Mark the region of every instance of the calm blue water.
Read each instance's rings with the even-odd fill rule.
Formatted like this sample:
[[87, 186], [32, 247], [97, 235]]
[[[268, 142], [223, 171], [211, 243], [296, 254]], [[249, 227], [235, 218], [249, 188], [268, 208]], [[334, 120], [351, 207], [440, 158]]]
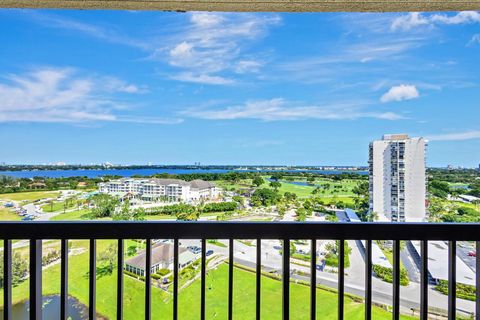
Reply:
[[[66, 177], [85, 176], [89, 178], [93, 178], [108, 175], [114, 175], [128, 177], [135, 175], [148, 176], [161, 173], [176, 174], [205, 173], [222, 173], [231, 172], [237, 170], [215, 169], [112, 169], [90, 170], [80, 169], [82, 170], [48, 170], [26, 171], [0, 171], [0, 175], [6, 175], [18, 178], [47, 177], [53, 178]], [[339, 174], [346, 171], [333, 170], [329, 171], [323, 170], [301, 170], [304, 172], [312, 172], [324, 174]], [[285, 170], [285, 172], [296, 172], [299, 170]], [[367, 172], [359, 171], [355, 171], [360, 174], [367, 174]], [[239, 170], [236, 172], [243, 172], [246, 170]]]

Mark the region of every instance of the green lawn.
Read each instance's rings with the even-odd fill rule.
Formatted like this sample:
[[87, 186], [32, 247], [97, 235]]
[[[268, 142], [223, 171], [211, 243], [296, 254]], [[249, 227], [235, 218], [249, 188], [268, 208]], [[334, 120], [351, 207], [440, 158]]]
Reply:
[[229, 191], [233, 189], [237, 190], [240, 189], [248, 189], [252, 187], [252, 180], [250, 179], [243, 179], [245, 180], [241, 180], [237, 183], [231, 182], [233, 181], [222, 180], [216, 181], [212, 181], [216, 186], [225, 190]]
[[316, 198], [318, 198], [322, 201], [327, 205], [335, 202], [337, 203], [341, 201], [346, 205], [349, 207], [353, 207], [354, 205], [354, 198], [352, 197], [324, 197], [320, 196]]
[[60, 215], [55, 216], [50, 219], [52, 221], [74, 220], [89, 220], [88, 215], [88, 214], [90, 210], [88, 209], [81, 209], [81, 210], [63, 213], [58, 214]]
[[78, 205], [73, 201], [69, 201], [67, 206], [66, 207], [67, 203], [66, 201], [63, 201], [59, 202], [54, 202], [45, 204], [41, 206], [41, 209], [45, 212], [53, 212], [66, 210], [75, 208]]
[[[207, 288], [206, 296], [207, 302], [207, 319], [227, 319], [227, 284], [228, 270], [227, 265], [222, 264], [215, 270], [208, 271], [206, 284]], [[255, 307], [255, 277], [253, 273], [236, 268], [234, 274], [234, 318], [239, 319], [254, 319]], [[78, 255], [70, 256], [69, 263], [69, 293], [80, 300], [83, 304], [88, 304], [88, 251]], [[97, 311], [111, 320], [115, 318], [116, 302], [116, 273], [108, 274], [103, 274], [97, 270]], [[269, 320], [281, 319], [281, 282], [265, 277], [262, 280], [262, 319]], [[144, 283], [125, 276], [125, 295], [124, 299], [125, 315], [124, 319], [138, 319], [143, 317], [144, 307]], [[190, 286], [180, 292], [179, 299], [179, 319], [195, 320], [200, 318], [200, 282], [197, 280]], [[291, 310], [292, 318], [300, 320], [309, 319], [309, 287], [298, 284], [291, 283]], [[152, 291], [152, 317], [156, 319], [172, 319], [172, 302], [171, 295], [154, 287]], [[336, 293], [317, 288], [317, 319], [330, 319], [336, 316], [337, 299]], [[43, 294], [57, 294], [60, 289], [60, 265], [56, 264], [43, 272]], [[346, 296], [345, 305], [345, 318], [350, 319], [363, 319], [363, 305]], [[13, 302], [17, 303], [28, 298], [28, 280], [13, 289]], [[373, 315], [375, 319], [391, 319], [391, 314], [377, 307], [373, 307]], [[98, 240], [97, 249], [100, 254], [113, 241], [109, 240]], [[88, 241], [75, 241], [72, 247], [78, 247], [88, 248]]]
[[[314, 189], [314, 187], [310, 186], [302, 186], [291, 184], [292, 183], [281, 182], [281, 188], [280, 186], [279, 191], [282, 195], [286, 192], [295, 193], [298, 197], [303, 198], [311, 197], [313, 193], [311, 193]], [[269, 185], [265, 185], [266, 187], [271, 188]]]
[[17, 221], [21, 220], [21, 217], [13, 212], [9, 209], [5, 208], [0, 208], [0, 221]]
[[56, 191], [36, 191], [32, 192], [24, 192], [14, 193], [0, 194], [0, 199], [4, 200], [23, 201], [27, 201], [31, 202], [44, 198], [55, 198], [59, 196], [60, 192]]

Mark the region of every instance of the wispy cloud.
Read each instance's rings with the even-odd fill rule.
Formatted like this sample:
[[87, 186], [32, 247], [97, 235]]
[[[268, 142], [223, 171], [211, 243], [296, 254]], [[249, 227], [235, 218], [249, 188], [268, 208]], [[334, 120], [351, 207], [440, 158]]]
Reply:
[[467, 46], [472, 46], [478, 44], [480, 44], [480, 34], [476, 34], [474, 35], [473, 35], [471, 39], [468, 43]]
[[402, 115], [391, 112], [374, 112], [366, 110], [360, 103], [339, 103], [332, 105], [309, 105], [291, 102], [281, 98], [275, 98], [268, 100], [262, 100], [248, 101], [243, 104], [219, 108], [198, 109], [198, 108], [187, 109], [181, 112], [182, 116], [211, 120], [221, 120], [254, 119], [268, 121], [295, 120], [317, 119], [328, 120], [352, 120], [360, 118], [374, 118], [388, 120], [397, 120], [405, 118]]
[[380, 99], [380, 101], [384, 103], [394, 101], [398, 101], [409, 100], [414, 99], [419, 97], [420, 95], [417, 89], [414, 85], [408, 85], [402, 84], [400, 85], [391, 87]]
[[478, 130], [470, 130], [472, 131], [459, 132], [455, 133], [441, 134], [432, 135], [425, 137], [429, 140], [434, 141], [460, 141], [465, 140], [480, 139], [480, 131]]
[[113, 26], [105, 27], [91, 23], [86, 23], [51, 13], [47, 13], [35, 10], [21, 10], [20, 13], [28, 17], [33, 21], [45, 27], [58, 29], [75, 31], [92, 37], [112, 43], [120, 44], [137, 48], [144, 50], [150, 50], [152, 46], [148, 41], [144, 41], [136, 37], [132, 37], [117, 30]]
[[281, 20], [278, 15], [268, 14], [243, 14], [194, 12], [189, 14], [188, 25], [183, 27], [179, 30], [172, 30], [173, 36], [169, 44], [156, 50], [151, 58], [165, 61], [175, 69], [179, 70], [177, 74], [172, 75], [171, 78], [181, 81], [218, 85], [232, 84], [236, 81], [235, 74], [241, 74], [253, 72], [257, 72], [262, 65], [261, 61], [256, 60], [244, 53], [245, 44], [256, 40], [264, 36], [267, 32], [269, 27], [279, 24]]
[[[275, 76], [283, 81], [300, 81], [308, 84], [323, 83], [335, 88], [349, 86], [350, 81], [361, 84], [366, 87], [371, 87], [373, 83], [378, 81], [378, 77], [383, 77], [393, 74], [399, 75], [403, 70], [401, 66], [403, 61], [409, 60], [413, 51], [425, 45], [425, 37], [421, 35], [403, 35], [392, 37], [387, 30], [382, 33], [371, 30], [365, 26], [362, 33], [359, 27], [356, 31], [344, 35], [343, 40], [329, 45], [313, 54], [298, 55], [293, 59], [278, 63], [277, 70], [273, 70], [273, 75], [267, 75], [271, 77]], [[285, 72], [290, 75], [285, 79]], [[380, 27], [374, 26], [375, 30]], [[350, 19], [354, 20], [355, 15]], [[382, 18], [383, 23], [387, 22]], [[347, 21], [345, 17], [342, 21]]]
[[171, 79], [180, 81], [196, 83], [202, 84], [217, 85], [229, 85], [234, 83], [234, 79], [226, 78], [221, 76], [205, 74], [197, 74], [190, 72], [183, 72], [170, 76]]
[[26, 10], [20, 12], [32, 21], [44, 27], [73, 31], [108, 42], [133, 47], [140, 49], [147, 54], [147, 60], [158, 60], [171, 66], [173, 70], [167, 77], [179, 81], [215, 85], [223, 85], [235, 83], [238, 76], [258, 72], [264, 64], [261, 54], [247, 54], [248, 45], [266, 35], [270, 27], [280, 24], [282, 19], [276, 14], [224, 13], [192, 12], [181, 16], [188, 19], [180, 25], [176, 23], [167, 24], [164, 28], [168, 29], [168, 34], [163, 34], [161, 38], [154, 32], [140, 36], [132, 36], [113, 25], [104, 26], [98, 23], [88, 23], [59, 15], [32, 10]]
[[120, 102], [115, 99], [116, 94], [129, 94], [140, 93], [147, 89], [113, 77], [91, 76], [82, 75], [79, 71], [72, 68], [49, 68], [45, 67], [33, 70], [25, 74], [12, 74], [4, 75], [0, 85], [0, 122], [42, 122], [75, 123], [103, 121], [117, 121], [151, 123], [175, 123], [176, 119], [146, 118], [118, 114], [118, 110], [129, 108], [124, 102]]
[[399, 30], [408, 31], [420, 27], [432, 27], [436, 25], [443, 24], [451, 25], [464, 24], [480, 23], [480, 13], [476, 11], [463, 11], [452, 15], [444, 14], [425, 14], [414, 12], [404, 15], [402, 15], [394, 19], [391, 24], [391, 30], [395, 31]]

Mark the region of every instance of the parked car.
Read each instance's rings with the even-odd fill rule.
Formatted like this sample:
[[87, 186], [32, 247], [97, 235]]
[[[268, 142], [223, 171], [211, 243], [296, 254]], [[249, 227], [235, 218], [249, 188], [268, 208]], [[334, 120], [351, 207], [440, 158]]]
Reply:
[[30, 221], [34, 220], [34, 217], [32, 216], [26, 216], [22, 218], [22, 221]]
[[468, 256], [472, 257], [476, 257], [476, 252], [474, 251], [470, 251], [469, 253], [468, 251]]
[[213, 254], [215, 252], [213, 250], [209, 250], [207, 251], [206, 252], [206, 256], [209, 256]]
[[201, 252], [201, 248], [197, 246], [189, 246], [188, 249], [192, 252], [196, 254], [200, 253]]

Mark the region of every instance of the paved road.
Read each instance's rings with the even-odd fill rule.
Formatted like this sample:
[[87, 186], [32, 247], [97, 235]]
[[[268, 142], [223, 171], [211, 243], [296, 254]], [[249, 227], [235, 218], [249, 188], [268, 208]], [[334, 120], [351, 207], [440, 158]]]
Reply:
[[457, 255], [464, 261], [467, 266], [475, 272], [476, 270], [476, 261], [475, 257], [472, 257], [467, 254], [471, 251], [475, 251], [474, 243], [472, 242], [459, 242], [457, 248]]
[[[364, 276], [364, 259], [361, 251], [354, 240], [348, 240], [349, 245], [352, 249], [352, 253], [350, 257], [351, 262], [350, 267], [346, 269], [345, 278], [345, 291], [359, 296], [364, 296], [364, 285], [365, 281]], [[279, 240], [262, 240], [262, 269], [275, 270], [281, 274], [282, 258], [278, 251], [272, 247], [280, 244]], [[411, 308], [418, 309], [420, 298], [420, 284], [411, 281], [409, 286], [401, 287], [401, 305], [404, 312], [410, 312]], [[235, 240], [234, 255], [234, 261], [252, 268], [256, 267], [256, 247], [247, 245]], [[373, 297], [373, 301], [378, 303], [391, 305], [392, 299], [392, 285], [374, 277], [372, 283]], [[429, 306], [434, 308], [446, 310], [448, 305], [446, 296], [438, 292], [431, 286], [429, 288]], [[323, 285], [334, 288], [338, 288], [337, 274], [317, 271], [317, 283]], [[468, 314], [474, 312], [475, 308], [475, 302], [457, 299], [457, 311]], [[207, 249], [228, 256], [228, 248], [221, 247], [207, 243]], [[291, 265], [291, 269], [300, 271], [305, 274], [309, 274], [309, 266]], [[196, 240], [183, 240], [182, 245], [200, 245], [200, 242]], [[308, 278], [296, 275], [291, 276], [296, 279], [308, 280]], [[228, 241], [219, 240], [228, 245]]]

